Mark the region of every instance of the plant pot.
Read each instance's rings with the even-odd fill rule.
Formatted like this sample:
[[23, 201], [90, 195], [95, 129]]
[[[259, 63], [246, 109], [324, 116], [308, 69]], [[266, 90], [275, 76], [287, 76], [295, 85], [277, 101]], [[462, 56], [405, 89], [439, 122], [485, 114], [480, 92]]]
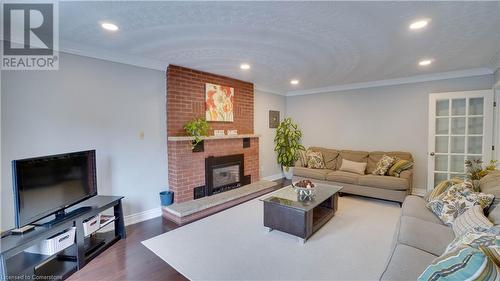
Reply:
[[290, 180], [291, 178], [292, 180], [293, 174], [293, 167], [289, 167], [283, 166], [282, 169], [283, 167], [283, 172], [285, 176], [285, 178]]
[[192, 148], [192, 152], [204, 152], [204, 140], [202, 140], [202, 141], [195, 145], [194, 144], [195, 142], [196, 141], [192, 141], [192, 145], [194, 145], [193, 147]]
[[174, 193], [171, 191], [163, 191], [159, 193], [160, 196], [161, 206], [167, 206], [172, 204], [173, 203], [173, 199]]

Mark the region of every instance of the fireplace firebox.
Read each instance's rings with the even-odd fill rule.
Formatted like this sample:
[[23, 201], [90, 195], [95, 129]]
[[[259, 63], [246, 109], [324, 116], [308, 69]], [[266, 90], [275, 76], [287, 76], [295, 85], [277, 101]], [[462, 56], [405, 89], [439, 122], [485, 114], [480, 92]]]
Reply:
[[[244, 154], [235, 154], [237, 155], [232, 155], [217, 157], [212, 156], [205, 159], [205, 169], [206, 181], [204, 189], [204, 196], [208, 196], [233, 189], [237, 188], [250, 183], [250, 176], [244, 176]], [[194, 196], [198, 198], [203, 196]]]

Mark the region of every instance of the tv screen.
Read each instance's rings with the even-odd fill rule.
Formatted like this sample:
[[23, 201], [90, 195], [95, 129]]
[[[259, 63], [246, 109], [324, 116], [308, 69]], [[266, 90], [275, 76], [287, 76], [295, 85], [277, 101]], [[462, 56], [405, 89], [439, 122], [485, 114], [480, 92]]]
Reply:
[[86, 151], [41, 157], [13, 161], [14, 192], [16, 213], [16, 224], [18, 228], [39, 220], [64, 209], [97, 194], [96, 185], [95, 160], [95, 150]]

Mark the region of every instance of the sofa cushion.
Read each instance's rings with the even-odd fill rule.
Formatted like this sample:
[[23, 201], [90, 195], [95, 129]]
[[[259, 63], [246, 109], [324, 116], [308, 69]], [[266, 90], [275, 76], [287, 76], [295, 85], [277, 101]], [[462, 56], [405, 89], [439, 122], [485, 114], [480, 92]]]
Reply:
[[375, 151], [374, 152], [370, 152], [367, 161], [367, 173], [371, 174], [376, 168], [377, 164], [384, 155], [386, 155], [394, 158], [395, 157], [405, 160], [413, 161], [413, 159], [411, 153], [405, 152], [393, 151], [389, 152]]
[[500, 227], [494, 226], [492, 228], [486, 229], [479, 227], [470, 232], [467, 233], [461, 236], [456, 237], [447, 247], [446, 252], [450, 251], [462, 245], [467, 245], [478, 249], [482, 247], [487, 247], [496, 246], [500, 245]]
[[418, 218], [430, 222], [439, 224], [443, 224], [442, 222], [433, 212], [426, 208], [426, 204], [425, 200], [420, 197], [412, 195], [408, 195], [405, 199], [402, 206], [402, 216], [408, 216]]
[[450, 251], [434, 260], [419, 277], [417, 281], [438, 280], [500, 280], [500, 269], [483, 251], [464, 245]]
[[444, 253], [449, 243], [455, 238], [453, 230], [449, 227], [441, 224], [437, 224], [412, 217], [406, 216], [402, 216], [401, 219], [398, 237], [398, 242], [406, 245], [411, 246], [438, 256]]
[[381, 188], [385, 189], [398, 190], [407, 190], [409, 187], [409, 183], [407, 179], [395, 177], [386, 176], [370, 175], [364, 175], [359, 178], [359, 184], [361, 185]]
[[452, 179], [443, 181], [436, 185], [433, 190], [428, 193], [424, 198], [426, 202], [429, 202], [436, 199], [443, 193], [447, 191], [447, 189], [456, 184], [459, 184], [463, 182], [463, 180], [458, 178], [454, 178]]
[[355, 173], [340, 171], [334, 171], [327, 174], [326, 177], [327, 180], [342, 183], [358, 184], [358, 181], [360, 177], [360, 175]]
[[469, 209], [461, 215], [459, 216], [453, 221], [452, 228], [456, 236], [461, 236], [469, 232], [474, 231], [474, 229], [478, 228], [489, 229], [494, 225], [484, 215], [483, 209], [480, 205], [476, 205]]
[[315, 169], [304, 167], [294, 167], [294, 176], [298, 176], [302, 177], [315, 179], [324, 180], [326, 179], [326, 175], [332, 171], [328, 169]]
[[386, 267], [386, 268], [381, 277], [380, 280], [392, 280], [396, 281], [407, 280], [416, 280], [418, 277], [436, 257], [436, 256], [416, 248], [401, 244], [397, 244], [395, 248]]
[[394, 163], [396, 159], [396, 158], [391, 157], [386, 155], [384, 155], [379, 161], [376, 166], [376, 168], [372, 173], [372, 174], [377, 175], [385, 175], [389, 169]]
[[412, 161], [395, 158], [396, 159], [394, 163], [389, 169], [387, 172], [387, 175], [392, 176], [400, 177], [400, 175], [403, 171], [408, 170], [412, 168], [414, 163]]
[[363, 151], [343, 150], [342, 149], [339, 153], [339, 157], [337, 159], [337, 169], [341, 166], [342, 160], [343, 159], [344, 159], [355, 162], [362, 162], [367, 163], [369, 152]]
[[319, 147], [310, 147], [309, 150], [320, 152], [322, 153], [325, 166], [326, 170], [327, 169], [335, 170], [338, 169], [337, 164], [336, 166], [338, 155], [339, 157], [339, 152], [338, 150], [325, 148]]
[[495, 195], [495, 198], [492, 204], [486, 211], [490, 220], [496, 225], [500, 224], [500, 171], [496, 170], [491, 172], [480, 180], [480, 188], [481, 192]]
[[364, 162], [356, 162], [345, 159], [343, 159], [342, 162], [341, 167], [340, 165], [339, 171], [350, 172], [355, 173], [360, 175], [364, 175], [366, 173], [364, 173], [366, 169], [366, 163]]
[[300, 167], [307, 167], [307, 150], [300, 150], [298, 153], [299, 159], [296, 161], [295, 166]]
[[454, 220], [470, 208], [476, 205], [480, 205], [484, 209], [490, 206], [494, 198], [493, 194], [487, 194], [478, 192], [474, 192], [471, 188], [472, 184], [468, 181], [455, 185], [451, 187], [445, 192], [438, 196], [437, 199], [430, 201], [426, 206], [438, 216], [446, 225], [451, 225]]
[[308, 168], [317, 169], [325, 169], [325, 164], [324, 162], [322, 153], [318, 151], [317, 152], [310, 150], [308, 150], [306, 154], [307, 160], [307, 166]]

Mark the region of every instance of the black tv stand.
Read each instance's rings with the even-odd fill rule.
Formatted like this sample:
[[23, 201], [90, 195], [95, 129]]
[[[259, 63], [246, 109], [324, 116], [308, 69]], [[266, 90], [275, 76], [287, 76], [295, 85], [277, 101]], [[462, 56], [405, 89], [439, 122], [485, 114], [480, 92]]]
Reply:
[[[73, 273], [84, 267], [88, 262], [100, 254], [117, 241], [126, 237], [122, 206], [122, 196], [95, 196], [76, 205], [70, 211], [52, 221], [36, 226], [34, 230], [21, 235], [10, 235], [0, 239], [0, 280], [24, 280], [23, 277], [37, 278], [37, 280], [45, 280], [44, 277], [51, 276], [61, 279], [66, 279]], [[75, 243], [69, 247], [52, 255], [43, 255], [25, 252], [26, 249], [71, 227], [76, 227]], [[98, 233], [88, 237], [84, 237], [83, 222], [92, 217], [112, 207], [114, 214], [114, 231]]]
[[93, 208], [90, 206], [84, 206], [79, 208], [72, 210], [68, 212], [66, 210], [62, 210], [58, 212], [55, 214], [55, 218], [49, 221], [45, 221], [32, 223], [32, 225], [39, 226], [46, 226], [48, 227], [56, 224], [61, 222], [62, 221], [67, 220], [87, 212], [91, 210]]

